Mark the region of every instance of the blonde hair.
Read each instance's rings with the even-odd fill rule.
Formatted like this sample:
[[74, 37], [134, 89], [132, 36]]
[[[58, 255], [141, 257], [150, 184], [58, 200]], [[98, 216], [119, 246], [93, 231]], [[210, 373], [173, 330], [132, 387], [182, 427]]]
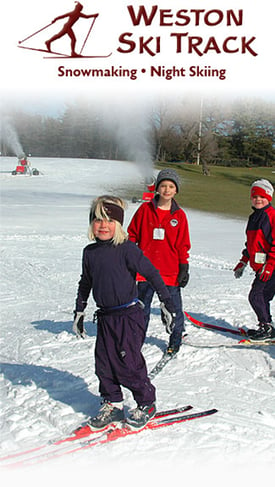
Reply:
[[[108, 203], [113, 204], [118, 206], [124, 210], [126, 209], [126, 204], [121, 198], [107, 195], [104, 195], [97, 198], [93, 201], [91, 205], [89, 218], [90, 222], [88, 233], [88, 237], [90, 241], [95, 240], [95, 236], [93, 230], [93, 222], [95, 218], [101, 220], [105, 219], [109, 221], [111, 220], [106, 211], [103, 204]], [[114, 245], [118, 245], [124, 242], [128, 238], [126, 233], [123, 228], [120, 222], [114, 219], [115, 223], [115, 232], [112, 241]]]

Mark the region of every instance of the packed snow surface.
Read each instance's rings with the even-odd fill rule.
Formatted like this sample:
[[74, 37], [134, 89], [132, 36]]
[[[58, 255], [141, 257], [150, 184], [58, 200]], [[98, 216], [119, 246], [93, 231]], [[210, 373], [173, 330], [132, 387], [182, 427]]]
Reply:
[[[142, 195], [142, 176], [135, 164], [117, 161], [33, 158], [31, 162], [40, 172], [39, 176], [12, 176], [11, 171], [16, 167], [16, 158], [1, 157], [0, 162], [1, 206], [1, 366], [0, 372], [1, 408], [1, 428], [0, 451], [1, 457], [46, 444], [66, 436], [90, 415], [96, 415], [100, 402], [97, 378], [94, 371], [94, 349], [96, 337], [96, 326], [92, 321], [95, 305], [91, 296], [86, 312], [87, 339], [77, 339], [72, 332], [72, 315], [81, 268], [82, 249], [88, 244], [87, 233], [89, 205], [92, 199], [100, 194], [121, 192], [136, 185]], [[191, 403], [195, 411], [217, 407], [218, 414], [154, 431], [148, 431], [50, 461], [38, 467], [29, 467], [22, 471], [2, 468], [2, 475], [8, 475], [10, 483], [37, 484], [37, 479], [46, 486], [58, 471], [65, 484], [95, 480], [112, 485], [166, 484], [172, 482], [178, 484], [237, 485], [243, 474], [243, 482], [257, 485], [269, 479], [275, 464], [275, 347], [240, 347], [236, 336], [196, 328], [185, 320], [189, 343], [182, 346], [178, 354], [154, 380], [157, 391], [157, 407], [161, 410]], [[190, 260], [190, 280], [188, 286], [182, 290], [184, 309], [198, 319], [225, 326], [250, 327], [256, 325], [256, 318], [248, 303], [247, 296], [253, 277], [253, 272], [247, 268], [241, 280], [234, 279], [232, 269], [239, 258], [245, 239], [245, 221], [185, 209], [189, 220], [192, 245]], [[158, 299], [155, 295], [148, 334], [143, 350], [149, 370], [156, 364], [167, 344], [168, 337], [161, 322]], [[126, 213], [125, 228], [139, 204], [130, 201]], [[130, 392], [125, 390], [125, 410], [135, 406]]]

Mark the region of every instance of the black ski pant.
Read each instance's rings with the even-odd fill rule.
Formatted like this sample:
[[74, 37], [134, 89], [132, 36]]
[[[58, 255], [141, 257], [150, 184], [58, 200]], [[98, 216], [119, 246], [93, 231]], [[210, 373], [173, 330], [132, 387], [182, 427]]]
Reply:
[[102, 397], [111, 402], [119, 402], [123, 400], [121, 385], [131, 391], [135, 400], [139, 406], [150, 405], [156, 400], [155, 388], [148, 377], [146, 363], [141, 351], [145, 338], [145, 326], [143, 310], [138, 303], [136, 305], [115, 311], [110, 314], [106, 314], [98, 313], [98, 327], [95, 354], [96, 374], [99, 379], [99, 390]]
[[259, 276], [257, 274], [253, 282], [249, 295], [249, 301], [252, 307], [255, 312], [260, 323], [271, 323], [272, 319], [270, 308], [270, 304], [275, 294], [275, 270], [272, 275], [270, 280], [264, 282], [260, 280]]

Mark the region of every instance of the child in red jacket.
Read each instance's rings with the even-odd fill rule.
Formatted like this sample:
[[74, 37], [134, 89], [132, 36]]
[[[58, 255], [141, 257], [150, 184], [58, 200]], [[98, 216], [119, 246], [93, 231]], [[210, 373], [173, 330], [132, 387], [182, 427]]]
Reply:
[[240, 278], [248, 262], [256, 274], [249, 295], [249, 301], [256, 314], [259, 321], [257, 330], [252, 329], [247, 331], [251, 341], [265, 341], [275, 338], [275, 331], [271, 323], [272, 319], [270, 311], [270, 304], [275, 294], [275, 210], [271, 203], [274, 190], [273, 186], [268, 180], [260, 179], [253, 183], [251, 189], [251, 201], [254, 212], [250, 215], [246, 230], [247, 241], [241, 259], [234, 269], [235, 278]]
[[[165, 169], [159, 172], [156, 182], [156, 196], [149, 202], [143, 203], [135, 213], [128, 227], [129, 239], [137, 244], [146, 256], [159, 271], [162, 278], [168, 289], [176, 309], [176, 316], [174, 329], [170, 337], [167, 353], [174, 354], [178, 351], [181, 345], [184, 328], [184, 317], [182, 306], [181, 289], [187, 285], [189, 277], [189, 266], [188, 262], [190, 246], [190, 241], [188, 223], [186, 215], [174, 199], [179, 190], [179, 177], [173, 169]], [[154, 294], [154, 290], [148, 281], [138, 274], [138, 296], [145, 306], [144, 310], [147, 328], [149, 322], [151, 302]]]

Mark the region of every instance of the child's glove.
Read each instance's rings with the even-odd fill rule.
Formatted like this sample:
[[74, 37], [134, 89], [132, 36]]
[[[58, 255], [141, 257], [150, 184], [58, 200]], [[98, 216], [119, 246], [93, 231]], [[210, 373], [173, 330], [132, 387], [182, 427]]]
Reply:
[[240, 278], [242, 275], [246, 266], [247, 266], [247, 263], [242, 260], [240, 260], [233, 270], [235, 278]]
[[175, 324], [175, 319], [176, 315], [175, 308], [173, 302], [171, 298], [167, 298], [165, 301], [160, 303], [161, 311], [161, 318], [163, 323], [166, 328], [166, 332], [170, 335], [173, 331]]
[[187, 263], [183, 264], [180, 264], [179, 267], [178, 282], [180, 287], [184, 288], [187, 284], [189, 280], [189, 264]]
[[261, 281], [265, 282], [271, 279], [274, 270], [273, 265], [267, 262], [263, 267], [261, 271], [259, 273], [259, 277]]
[[73, 331], [77, 336], [78, 337], [80, 337], [84, 339], [86, 335], [86, 331], [84, 327], [84, 316], [85, 316], [84, 312], [76, 312], [75, 310], [74, 314]]

